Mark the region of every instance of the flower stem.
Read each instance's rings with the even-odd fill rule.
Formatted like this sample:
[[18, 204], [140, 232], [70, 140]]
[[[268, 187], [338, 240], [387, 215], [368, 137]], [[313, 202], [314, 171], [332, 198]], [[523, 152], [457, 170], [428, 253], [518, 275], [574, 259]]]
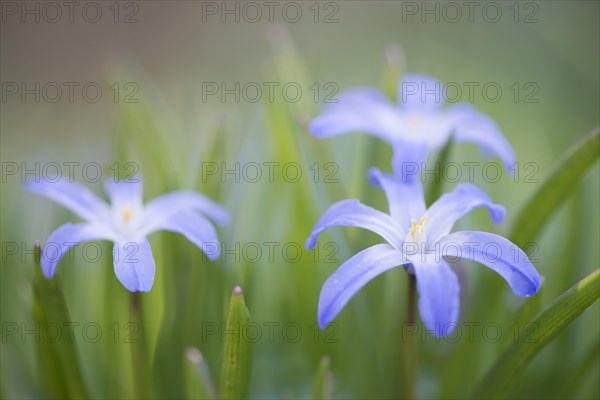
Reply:
[[415, 320], [416, 304], [416, 275], [408, 273], [408, 293], [407, 306], [406, 321], [404, 325], [404, 333], [402, 336], [404, 339], [404, 352], [403, 356], [404, 360], [404, 373], [405, 399], [413, 399], [417, 365], [417, 343], [416, 339], [417, 335]]
[[136, 337], [132, 338], [131, 345], [131, 352], [133, 379], [134, 396], [139, 399], [144, 399], [148, 398], [148, 389], [146, 385], [146, 374], [149, 373], [148, 362], [144, 337], [141, 301], [139, 292], [130, 292], [130, 319], [140, 334]]

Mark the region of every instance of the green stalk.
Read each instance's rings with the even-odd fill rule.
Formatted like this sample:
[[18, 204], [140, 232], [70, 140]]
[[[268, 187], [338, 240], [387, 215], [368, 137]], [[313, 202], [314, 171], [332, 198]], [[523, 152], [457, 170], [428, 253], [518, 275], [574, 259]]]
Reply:
[[313, 387], [312, 399], [317, 400], [327, 400], [333, 398], [333, 375], [330, 368], [330, 360], [329, 356], [323, 356], [320, 361], [316, 376], [314, 388]]
[[558, 297], [543, 311], [526, 326], [516, 340], [502, 355], [475, 388], [471, 397], [475, 399], [505, 397], [513, 381], [524, 369], [535, 355], [539, 352], [557, 335], [585, 310], [598, 300], [600, 293], [600, 269], [597, 269], [585, 278]]
[[130, 317], [131, 321], [139, 330], [140, 334], [138, 340], [132, 341], [131, 346], [132, 371], [133, 377], [134, 393], [137, 398], [142, 399], [148, 398], [149, 391], [147, 379], [149, 371], [149, 360], [145, 345], [142, 312], [141, 298], [139, 292], [132, 292], [130, 295]]
[[403, 334], [400, 336], [406, 339], [403, 344], [404, 348], [403, 356], [404, 362], [404, 373], [405, 399], [410, 399], [414, 398], [414, 389], [416, 377], [417, 359], [416, 325], [416, 277], [412, 274], [408, 274], [408, 292], [407, 307], [406, 322], [403, 328], [407, 334]]
[[427, 184], [426, 197], [426, 204], [429, 206], [439, 198], [443, 194], [444, 180], [443, 172], [447, 163], [449, 162], [453, 143], [450, 137], [444, 146], [440, 151], [435, 166], [435, 174], [432, 180]]

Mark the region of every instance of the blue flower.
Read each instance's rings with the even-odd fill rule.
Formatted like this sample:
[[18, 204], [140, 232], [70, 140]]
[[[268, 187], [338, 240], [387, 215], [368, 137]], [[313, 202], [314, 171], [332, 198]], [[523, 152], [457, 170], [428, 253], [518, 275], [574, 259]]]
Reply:
[[398, 177], [382, 173], [377, 169], [371, 169], [369, 175], [373, 185], [385, 191], [390, 210], [389, 215], [365, 205], [356, 200], [344, 200], [330, 206], [317, 223], [305, 245], [309, 250], [315, 247], [319, 236], [324, 230], [336, 226], [354, 226], [370, 230], [385, 239], [389, 243], [375, 245], [360, 252], [349, 259], [326, 281], [321, 291], [318, 308], [318, 325], [323, 329], [334, 319], [353, 296], [372, 279], [391, 268], [403, 265], [409, 273], [416, 276], [420, 315], [427, 329], [435, 336], [446, 336], [451, 333], [459, 318], [459, 281], [444, 257], [453, 259], [462, 258], [481, 263], [500, 275], [518, 296], [531, 296], [538, 292], [541, 284], [540, 276], [523, 251], [503, 237], [487, 232], [470, 231], [450, 232], [455, 222], [466, 214], [477, 208], [486, 207], [494, 223], [498, 224], [503, 220], [505, 211], [503, 207], [493, 203], [485, 193], [472, 184], [459, 184], [453, 191], [442, 196], [426, 210], [421, 182], [402, 183]]
[[110, 205], [96, 196], [87, 188], [63, 178], [55, 182], [37, 181], [32, 180], [25, 183], [26, 190], [48, 197], [85, 220], [85, 223], [67, 223], [61, 226], [50, 235], [42, 252], [41, 267], [44, 274], [48, 279], [53, 277], [57, 264], [69, 249], [83, 242], [95, 240], [109, 240], [114, 242], [113, 253], [114, 270], [119, 281], [130, 291], [149, 291], [152, 287], [155, 275], [155, 264], [147, 237], [151, 233], [158, 230], [172, 231], [181, 234], [204, 251], [212, 261], [219, 257], [218, 237], [214, 227], [201, 213], [205, 214], [220, 224], [226, 224], [229, 215], [225, 209], [211, 200], [197, 193], [189, 191], [173, 192], [159, 197], [144, 205], [142, 201], [142, 180], [137, 177], [126, 181], [106, 181], [105, 190], [110, 200]]
[[470, 142], [478, 145], [484, 154], [489, 155], [495, 154], [502, 160], [509, 173], [513, 172], [515, 160], [514, 152], [494, 121], [468, 104], [457, 104], [443, 108], [443, 103], [449, 89], [436, 80], [425, 76], [408, 74], [399, 83], [397, 104], [393, 104], [378, 90], [367, 88], [359, 88], [348, 90], [340, 95], [337, 103], [332, 103], [310, 123], [309, 129], [315, 137], [326, 138], [350, 132], [366, 132], [387, 142], [392, 145], [394, 154], [392, 164], [394, 170], [404, 181], [409, 180], [420, 170], [429, 152], [444, 145], [451, 136], [455, 142]]

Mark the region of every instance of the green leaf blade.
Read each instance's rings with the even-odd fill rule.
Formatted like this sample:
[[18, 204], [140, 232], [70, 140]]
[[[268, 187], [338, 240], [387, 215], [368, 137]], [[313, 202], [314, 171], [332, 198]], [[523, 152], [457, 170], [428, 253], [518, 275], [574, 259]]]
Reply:
[[[37, 341], [36, 350], [38, 362], [38, 371], [41, 384], [46, 396], [61, 398], [88, 398], [86, 387], [78, 358], [75, 339], [69, 335], [60, 335], [56, 340], [50, 340], [46, 338]], [[72, 324], [60, 282], [58, 278], [48, 279], [43, 275], [39, 263], [39, 256], [40, 252], [39, 243], [36, 243], [35, 249], [36, 253], [35, 276], [33, 281], [34, 313], [36, 324], [41, 327], [55, 326], [62, 327]]]
[[196, 347], [188, 347], [185, 352], [185, 369], [186, 390], [187, 398], [194, 399], [218, 399], [217, 392], [209, 367], [202, 354]]
[[316, 400], [321, 399], [327, 400], [333, 398], [333, 375], [330, 368], [330, 358], [327, 356], [323, 356], [320, 361], [318, 369], [316, 374], [315, 385], [313, 389], [312, 398]]
[[251, 321], [251, 317], [245, 303], [241, 288], [237, 286], [233, 291], [230, 304], [228, 317], [226, 325], [226, 334], [220, 380], [220, 395], [221, 399], [241, 399], [246, 398], [249, 385], [251, 369], [251, 342], [244, 338], [243, 331]]
[[532, 358], [539, 352], [557, 335], [600, 297], [600, 268], [592, 273], [558, 297], [543, 311], [526, 326], [513, 344], [507, 349], [479, 383], [476, 387], [471, 397], [475, 399], [503, 397], [509, 388], [512, 381], [527, 365]]
[[572, 188], [578, 183], [588, 169], [598, 158], [600, 154], [600, 129], [597, 129], [570, 148], [556, 165], [553, 171], [540, 188], [521, 210], [513, 225], [510, 237], [513, 242], [522, 246], [534, 240], [548, 218], [567, 196]]

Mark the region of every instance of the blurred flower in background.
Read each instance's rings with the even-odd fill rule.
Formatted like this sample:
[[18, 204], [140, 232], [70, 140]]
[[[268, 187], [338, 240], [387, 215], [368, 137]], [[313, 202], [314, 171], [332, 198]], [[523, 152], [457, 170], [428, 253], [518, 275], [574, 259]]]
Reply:
[[339, 96], [338, 102], [330, 105], [312, 121], [309, 128], [312, 134], [320, 138], [326, 138], [350, 132], [366, 132], [387, 142], [392, 145], [394, 153], [392, 164], [395, 171], [404, 180], [408, 180], [415, 176], [423, 165], [430, 151], [440, 148], [451, 138], [457, 142], [469, 142], [477, 144], [485, 154], [498, 155], [510, 173], [515, 162], [514, 152], [495, 122], [489, 117], [467, 104], [458, 104], [443, 108], [447, 95], [445, 86], [440, 82], [424, 75], [408, 74], [398, 83], [397, 104], [393, 104], [381, 91], [369, 88], [357, 88], [346, 91]]

